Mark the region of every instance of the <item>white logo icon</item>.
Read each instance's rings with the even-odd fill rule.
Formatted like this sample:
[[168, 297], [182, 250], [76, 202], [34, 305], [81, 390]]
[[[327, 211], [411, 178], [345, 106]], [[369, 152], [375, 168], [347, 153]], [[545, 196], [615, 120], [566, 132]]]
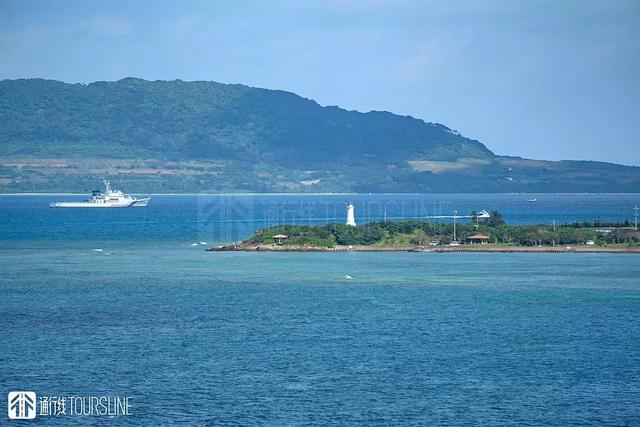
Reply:
[[35, 392], [29, 391], [8, 392], [8, 413], [9, 419], [18, 419], [16, 420], [33, 419], [36, 417], [36, 396]]

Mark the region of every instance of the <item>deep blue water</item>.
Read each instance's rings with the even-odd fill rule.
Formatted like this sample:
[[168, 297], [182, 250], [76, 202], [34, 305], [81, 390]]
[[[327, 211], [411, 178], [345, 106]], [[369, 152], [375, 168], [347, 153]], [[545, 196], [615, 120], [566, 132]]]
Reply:
[[344, 215], [344, 202], [353, 200], [364, 220], [368, 199], [401, 204], [405, 216], [424, 200], [443, 200], [444, 210], [499, 209], [510, 222], [571, 221], [585, 219], [625, 220], [639, 197], [607, 195], [538, 196], [534, 205], [521, 200], [527, 196], [260, 196], [238, 205], [238, 197], [210, 204], [212, 197], [155, 197], [148, 209], [54, 211], [42, 205], [61, 196], [0, 197], [0, 411], [0, 424], [12, 424], [4, 418], [7, 391], [31, 389], [42, 395], [130, 395], [134, 416], [110, 418], [40, 417], [35, 424], [52, 425], [412, 425], [555, 425], [578, 424], [640, 425], [640, 257], [626, 254], [234, 253], [210, 253], [190, 244], [202, 240], [217, 242], [229, 236], [245, 237], [257, 223], [270, 224], [283, 220]]
[[[68, 245], [92, 245], [96, 242], [130, 242], [135, 244], [177, 242], [191, 243], [197, 241], [226, 242], [247, 238], [256, 228], [287, 223], [317, 224], [346, 221], [346, 203], [353, 202], [356, 208], [356, 220], [360, 223], [383, 219], [386, 211], [387, 219], [420, 218], [431, 215], [452, 215], [455, 209], [461, 215], [468, 215], [473, 210], [499, 210], [510, 224], [536, 223], [545, 224], [595, 220], [618, 221], [633, 220], [633, 207], [640, 204], [640, 194], [622, 194], [456, 195], [229, 195], [153, 196], [148, 208], [128, 209], [53, 209], [48, 207], [48, 202], [64, 200], [82, 200], [83, 196], [53, 195], [31, 196], [0, 196], [0, 223], [3, 241], [22, 241], [26, 244], [53, 240], [63, 241]], [[526, 202], [534, 197], [537, 202]]]

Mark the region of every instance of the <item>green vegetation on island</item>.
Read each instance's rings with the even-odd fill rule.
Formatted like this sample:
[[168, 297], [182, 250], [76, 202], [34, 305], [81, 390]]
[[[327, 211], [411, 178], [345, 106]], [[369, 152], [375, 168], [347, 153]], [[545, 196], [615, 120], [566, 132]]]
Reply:
[[[284, 225], [260, 229], [244, 243], [251, 244], [321, 247], [333, 247], [337, 245], [416, 246], [447, 245], [453, 243], [454, 223], [413, 220], [405, 221], [375, 222], [354, 226], [336, 223], [318, 226], [298, 225]], [[461, 243], [524, 246], [588, 245], [640, 245], [640, 233], [625, 223], [618, 224], [606, 223], [598, 221], [559, 225], [521, 225], [513, 226], [505, 223], [499, 212], [493, 211], [489, 219], [456, 224], [456, 240]]]
[[640, 168], [596, 162], [567, 161], [551, 162], [496, 155], [480, 142], [465, 137], [443, 125], [381, 111], [363, 113], [320, 104], [289, 92], [202, 81], [150, 81], [129, 78], [118, 81], [72, 84], [40, 79], [0, 80], [0, 192], [48, 192], [71, 191], [85, 193], [95, 188], [102, 176], [107, 176], [118, 187], [130, 192], [412, 192], [426, 193], [585, 192], [636, 192], [640, 186]]

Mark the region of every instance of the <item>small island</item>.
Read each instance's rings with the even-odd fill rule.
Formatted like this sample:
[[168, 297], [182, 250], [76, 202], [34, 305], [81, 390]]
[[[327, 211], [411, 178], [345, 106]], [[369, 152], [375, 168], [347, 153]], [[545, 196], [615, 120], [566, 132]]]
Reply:
[[361, 251], [379, 252], [390, 251], [434, 252], [605, 252], [640, 253], [640, 232], [628, 223], [607, 223], [600, 221], [586, 222], [558, 225], [508, 225], [496, 210], [482, 221], [474, 213], [469, 223], [449, 223], [433, 221], [414, 220], [373, 222], [356, 226], [334, 223], [319, 226], [299, 225], [281, 225], [258, 230], [248, 240], [211, 248], [210, 251], [324, 251], [328, 252]]

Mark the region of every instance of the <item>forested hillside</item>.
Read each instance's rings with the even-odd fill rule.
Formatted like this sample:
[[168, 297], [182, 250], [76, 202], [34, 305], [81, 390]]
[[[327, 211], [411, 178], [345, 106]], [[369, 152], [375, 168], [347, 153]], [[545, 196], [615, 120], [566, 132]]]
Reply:
[[385, 112], [364, 113], [319, 105], [313, 101], [288, 92], [212, 82], [153, 81], [129, 78], [114, 82], [97, 82], [85, 85], [38, 79], [0, 80], [0, 192], [23, 191], [85, 191], [95, 187], [98, 177], [108, 175], [117, 183], [142, 192], [221, 191], [332, 191], [389, 192], [638, 191], [640, 169], [595, 162], [548, 162], [496, 156], [480, 142], [466, 138], [443, 125]]

